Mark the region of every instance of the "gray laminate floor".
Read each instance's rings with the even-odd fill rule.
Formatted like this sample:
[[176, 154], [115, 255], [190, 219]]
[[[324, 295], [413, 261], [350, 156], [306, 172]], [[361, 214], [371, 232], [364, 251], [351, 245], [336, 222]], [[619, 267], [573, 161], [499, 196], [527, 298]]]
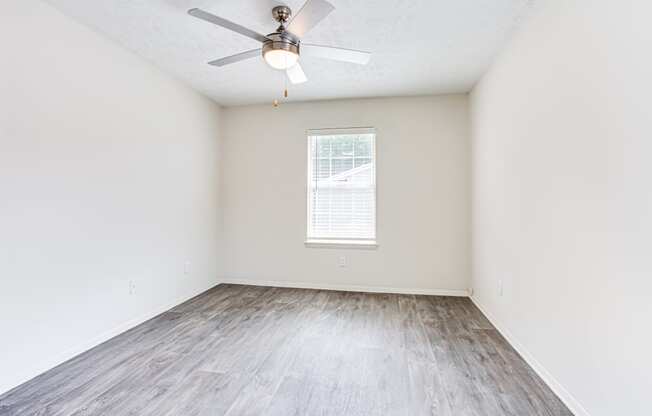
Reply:
[[422, 415], [487, 416], [510, 415], [572, 415], [560, 401], [533, 372], [468, 299], [462, 298], [357, 293], [228, 285], [221, 285], [53, 369], [0, 397], [0, 415], [155, 415], [159, 416], [180, 415], [321, 415], [393, 415], [416, 416]]

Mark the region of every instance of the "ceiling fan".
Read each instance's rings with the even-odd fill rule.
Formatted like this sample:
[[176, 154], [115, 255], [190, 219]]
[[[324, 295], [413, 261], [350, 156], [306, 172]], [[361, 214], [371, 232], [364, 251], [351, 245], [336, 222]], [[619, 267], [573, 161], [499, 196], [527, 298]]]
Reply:
[[293, 84], [306, 82], [307, 78], [298, 61], [300, 55], [310, 56], [365, 65], [372, 55], [368, 52], [328, 46], [302, 43], [301, 38], [334, 10], [334, 6], [325, 0], [308, 0], [291, 20], [292, 11], [289, 7], [282, 5], [272, 8], [272, 16], [280, 25], [274, 32], [267, 35], [263, 35], [245, 27], [197, 8], [190, 9], [188, 13], [193, 16], [261, 42], [262, 47], [212, 61], [208, 64], [219, 67], [262, 55], [267, 64], [274, 69], [286, 71], [287, 76]]

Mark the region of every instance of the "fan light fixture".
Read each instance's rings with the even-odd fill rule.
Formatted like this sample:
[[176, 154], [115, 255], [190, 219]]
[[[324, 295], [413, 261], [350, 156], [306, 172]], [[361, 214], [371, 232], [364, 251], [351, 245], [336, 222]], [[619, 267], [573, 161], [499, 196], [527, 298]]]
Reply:
[[286, 50], [282, 49], [272, 49], [265, 52], [263, 56], [268, 65], [275, 69], [280, 70], [285, 70], [294, 66], [298, 62], [299, 55], [291, 51]]

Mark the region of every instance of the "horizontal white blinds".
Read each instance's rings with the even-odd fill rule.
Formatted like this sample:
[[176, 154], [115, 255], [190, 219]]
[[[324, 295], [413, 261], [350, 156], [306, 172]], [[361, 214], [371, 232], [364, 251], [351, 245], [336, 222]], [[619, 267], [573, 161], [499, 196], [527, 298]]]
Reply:
[[375, 162], [375, 134], [373, 129], [346, 129], [309, 131], [308, 168], [308, 239], [363, 240], [375, 240], [376, 210]]

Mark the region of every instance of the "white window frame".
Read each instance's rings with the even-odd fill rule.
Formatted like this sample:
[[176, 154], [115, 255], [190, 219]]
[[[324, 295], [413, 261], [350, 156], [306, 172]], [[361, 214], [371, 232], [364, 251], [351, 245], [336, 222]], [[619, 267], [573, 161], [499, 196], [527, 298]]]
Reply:
[[[306, 234], [305, 246], [313, 248], [336, 248], [359, 249], [374, 249], [378, 248], [377, 237], [377, 203], [378, 199], [377, 194], [377, 133], [375, 128], [371, 127], [354, 127], [352, 128], [334, 128], [310, 129], [306, 131], [307, 157], [306, 186]], [[347, 134], [374, 134], [372, 149], [373, 170], [372, 174], [374, 189], [374, 200], [373, 227], [375, 238], [371, 239], [347, 238], [311, 238], [310, 233], [312, 204], [311, 191], [312, 158], [311, 147], [311, 137], [319, 136], [344, 135]]]

